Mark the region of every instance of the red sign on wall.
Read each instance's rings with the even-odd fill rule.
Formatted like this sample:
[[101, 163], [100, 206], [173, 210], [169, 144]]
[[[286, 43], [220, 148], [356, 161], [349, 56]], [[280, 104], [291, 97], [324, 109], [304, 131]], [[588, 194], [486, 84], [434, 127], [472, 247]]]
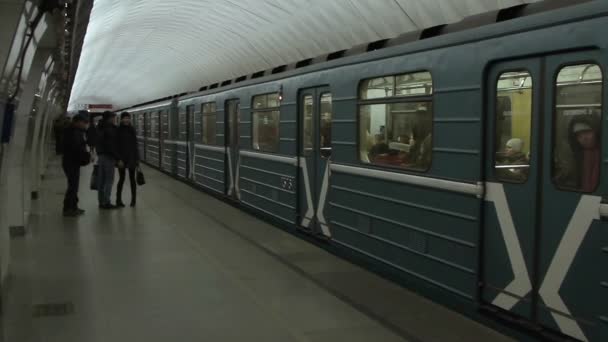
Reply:
[[88, 107], [89, 110], [101, 110], [99, 109], [107, 110], [111, 110], [113, 107], [113, 105], [109, 104], [89, 104]]

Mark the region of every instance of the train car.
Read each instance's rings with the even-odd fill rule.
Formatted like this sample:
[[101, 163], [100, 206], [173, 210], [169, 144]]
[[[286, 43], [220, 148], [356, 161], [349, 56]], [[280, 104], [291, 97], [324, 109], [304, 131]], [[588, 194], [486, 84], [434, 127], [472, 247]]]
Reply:
[[[477, 318], [490, 317], [508, 321], [544, 338], [607, 341], [608, 333], [608, 144], [602, 133], [608, 131], [608, 117], [605, 112], [608, 43], [602, 33], [608, 25], [608, 3], [601, 1], [553, 1], [507, 9], [366, 46], [367, 52], [349, 56], [349, 51], [329, 55], [323, 63], [306, 62], [291, 70], [276, 69], [265, 75], [180, 97], [176, 107], [178, 130], [175, 152], [177, 163], [162, 170], [273, 220], [288, 229], [301, 230], [323, 240], [322, 245], [378, 271], [435, 300]], [[153, 112], [153, 108], [133, 108], [145, 121], [144, 156], [148, 164], [159, 167]]]
[[172, 109], [172, 103], [169, 101], [162, 102], [136, 108], [130, 110], [136, 131], [140, 158], [150, 165], [168, 172], [173, 172], [171, 159], [174, 153], [172, 153], [169, 129], [168, 114]]

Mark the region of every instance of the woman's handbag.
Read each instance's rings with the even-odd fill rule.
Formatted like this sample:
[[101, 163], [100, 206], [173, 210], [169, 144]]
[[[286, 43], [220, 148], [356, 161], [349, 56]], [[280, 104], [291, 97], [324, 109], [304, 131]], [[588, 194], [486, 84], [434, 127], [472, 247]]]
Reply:
[[98, 190], [98, 179], [97, 181], [98, 175], [98, 166], [96, 163], [93, 167], [93, 171], [91, 176], [90, 185], [90, 189], [93, 190]]
[[136, 181], [137, 185], [142, 186], [142, 185], [146, 184], [145, 178], [143, 173], [139, 167], [137, 170]]

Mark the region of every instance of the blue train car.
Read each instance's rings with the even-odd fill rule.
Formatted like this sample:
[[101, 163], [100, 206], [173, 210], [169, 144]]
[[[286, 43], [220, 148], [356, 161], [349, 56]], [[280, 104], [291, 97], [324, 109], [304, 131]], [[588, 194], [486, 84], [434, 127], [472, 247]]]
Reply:
[[[608, 144], [603, 132], [608, 131], [608, 117], [605, 113], [608, 43], [602, 33], [608, 25], [608, 3], [601, 1], [557, 1], [515, 7], [369, 45], [331, 54], [319, 63], [312, 60], [239, 79], [168, 102], [133, 108], [146, 162], [173, 175], [271, 219], [285, 228], [307, 232], [323, 241], [323, 245], [364, 263], [440, 302], [477, 317], [496, 317], [514, 322], [534, 334], [553, 339], [572, 338], [583, 341], [604, 341], [608, 339]], [[174, 118], [175, 134], [160, 138], [159, 110]]]

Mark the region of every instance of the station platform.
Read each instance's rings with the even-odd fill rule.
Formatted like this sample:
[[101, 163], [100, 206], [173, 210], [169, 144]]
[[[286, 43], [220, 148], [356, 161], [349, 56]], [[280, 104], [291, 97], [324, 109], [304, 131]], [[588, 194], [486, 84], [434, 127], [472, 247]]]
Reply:
[[[57, 158], [49, 165], [40, 197], [33, 207], [26, 236], [13, 240], [9, 297], [3, 304], [4, 341], [40, 342], [159, 341], [276, 341], [280, 342], [379, 341], [511, 341], [508, 337], [430, 301], [297, 237], [150, 168], [144, 168], [148, 184], [139, 189], [138, 207], [109, 211], [98, 211], [96, 193], [88, 189], [91, 167], [82, 168], [80, 206], [88, 211], [80, 218], [63, 218], [60, 211], [66, 182]], [[125, 203], [131, 200], [125, 188]]]

